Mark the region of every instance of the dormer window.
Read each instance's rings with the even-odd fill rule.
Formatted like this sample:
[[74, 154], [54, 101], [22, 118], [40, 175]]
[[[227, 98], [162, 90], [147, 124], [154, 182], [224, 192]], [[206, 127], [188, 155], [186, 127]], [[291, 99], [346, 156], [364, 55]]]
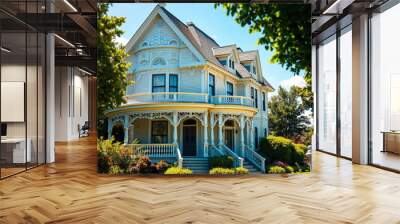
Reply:
[[251, 73], [251, 68], [253, 67], [249, 64], [244, 64], [244, 68], [245, 67], [247, 71]]
[[256, 75], [256, 67], [252, 64], [243, 64], [243, 65], [249, 73], [250, 73], [254, 75]]
[[225, 66], [227, 62], [226, 59], [218, 59], [219, 62], [224, 66]]
[[231, 58], [228, 59], [228, 64], [229, 68], [233, 69], [234, 71], [234, 62], [235, 61], [231, 60]]
[[233, 69], [234, 69], [234, 61], [232, 60], [230, 60], [230, 68]]

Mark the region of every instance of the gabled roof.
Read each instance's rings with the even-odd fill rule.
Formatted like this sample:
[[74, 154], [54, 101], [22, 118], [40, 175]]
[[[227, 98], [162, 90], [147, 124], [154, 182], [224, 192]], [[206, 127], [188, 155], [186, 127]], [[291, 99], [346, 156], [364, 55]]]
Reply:
[[[236, 59], [243, 62], [242, 58], [253, 56], [258, 57], [257, 51], [252, 51], [244, 52], [239, 48], [235, 45], [221, 46], [212, 38], [192, 23], [185, 24], [176, 17], [162, 6], [157, 5], [151, 14], [157, 13], [157, 9], [169, 18], [169, 19], [174, 25], [193, 46], [201, 55], [204, 59], [213, 64], [230, 73], [233, 73], [224, 66], [219, 62], [217, 56], [220, 55], [229, 54], [233, 52]], [[235, 63], [236, 74], [232, 74], [241, 78], [251, 78], [253, 77], [247, 70], [244, 66], [239, 63]], [[262, 84], [272, 88], [272, 86], [262, 77], [263, 80], [255, 80]], [[135, 34], [133, 38], [127, 43], [127, 48], [131, 48], [133, 45]]]
[[231, 54], [234, 50], [235, 48], [236, 50], [236, 45], [227, 45], [229, 46], [225, 46], [212, 48], [213, 52], [213, 53], [215, 56]]
[[239, 53], [239, 57], [240, 61], [249, 61], [256, 60], [257, 56], [257, 51], [256, 51], [252, 50], [254, 51], [240, 52]]

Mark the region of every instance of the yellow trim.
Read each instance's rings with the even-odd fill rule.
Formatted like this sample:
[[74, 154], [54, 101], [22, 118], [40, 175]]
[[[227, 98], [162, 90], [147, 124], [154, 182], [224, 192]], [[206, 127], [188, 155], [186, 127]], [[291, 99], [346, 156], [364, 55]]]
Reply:
[[110, 117], [119, 114], [127, 112], [138, 111], [138, 112], [145, 111], [181, 111], [179, 110], [186, 111], [208, 111], [212, 112], [237, 113], [246, 113], [247, 116], [253, 116], [257, 113], [257, 109], [252, 107], [235, 105], [219, 105], [200, 103], [171, 103], [165, 102], [167, 103], [151, 103], [145, 104], [125, 105], [121, 106], [114, 110], [106, 112], [106, 116]]

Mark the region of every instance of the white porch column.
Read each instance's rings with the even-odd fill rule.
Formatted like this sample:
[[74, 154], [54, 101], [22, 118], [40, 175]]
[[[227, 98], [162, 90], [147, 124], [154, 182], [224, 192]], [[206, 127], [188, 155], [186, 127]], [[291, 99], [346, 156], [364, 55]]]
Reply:
[[210, 145], [214, 145], [215, 144], [214, 139], [214, 112], [211, 112], [210, 115]]
[[254, 149], [254, 133], [253, 120], [251, 120], [250, 131], [249, 130], [250, 136], [250, 147], [253, 151]]
[[109, 116], [108, 121], [108, 127], [107, 125], [108, 131], [108, 139], [110, 140], [112, 137], [112, 120]]
[[173, 142], [174, 144], [178, 144], [177, 128], [178, 126], [178, 114], [175, 110], [175, 112], [173, 112], [173, 125], [172, 123], [173, 127]]
[[224, 144], [223, 141], [223, 135], [222, 130], [223, 126], [222, 113], [220, 113], [222, 112], [218, 113], [218, 145], [221, 146]]
[[208, 112], [206, 112], [208, 111], [204, 112], [203, 117], [204, 126], [203, 128], [204, 132], [203, 136], [204, 134], [204, 142], [203, 140], [204, 148], [204, 157], [208, 157]]
[[241, 156], [244, 157], [245, 157], [245, 151], [244, 134], [244, 130], [245, 124], [244, 119], [244, 115], [241, 115], [240, 118], [240, 140], [241, 152]]
[[129, 119], [128, 115], [124, 115], [124, 144], [128, 144], [129, 136]]

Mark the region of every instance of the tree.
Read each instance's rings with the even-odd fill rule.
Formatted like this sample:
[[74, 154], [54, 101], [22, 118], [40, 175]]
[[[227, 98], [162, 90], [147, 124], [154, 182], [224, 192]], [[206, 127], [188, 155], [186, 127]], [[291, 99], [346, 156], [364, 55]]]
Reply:
[[106, 110], [115, 108], [126, 102], [124, 98], [125, 94], [126, 88], [130, 83], [127, 79], [127, 73], [130, 65], [127, 61], [128, 56], [123, 46], [115, 41], [116, 38], [121, 36], [123, 32], [119, 27], [125, 22], [125, 18], [123, 17], [108, 16], [107, 13], [110, 5], [106, 3], [99, 3], [98, 6], [97, 33], [97, 105], [98, 127], [98, 136], [106, 137], [107, 127], [106, 118], [104, 114]]
[[271, 133], [278, 136], [282, 136], [293, 140], [296, 142], [309, 143], [303, 138], [308, 134], [310, 122], [308, 118], [305, 113], [306, 111], [302, 103], [300, 94], [301, 88], [297, 87], [293, 87], [288, 91], [279, 86], [277, 95], [271, 97], [271, 100], [268, 102], [269, 110], [268, 114], [269, 118], [269, 129]]
[[265, 4], [243, 3], [239, 4], [231, 3], [217, 3], [216, 7], [221, 5], [227, 11], [227, 15], [235, 17], [235, 21], [243, 27], [248, 25], [250, 33], [259, 32], [263, 35], [258, 41], [258, 44], [265, 45], [265, 50], [273, 51], [273, 55], [270, 59], [270, 63], [278, 63], [296, 75], [300, 75], [304, 73], [305, 79], [308, 85], [301, 90], [301, 96], [307, 109], [311, 109], [313, 104], [311, 88], [311, 11], [310, 4]]

